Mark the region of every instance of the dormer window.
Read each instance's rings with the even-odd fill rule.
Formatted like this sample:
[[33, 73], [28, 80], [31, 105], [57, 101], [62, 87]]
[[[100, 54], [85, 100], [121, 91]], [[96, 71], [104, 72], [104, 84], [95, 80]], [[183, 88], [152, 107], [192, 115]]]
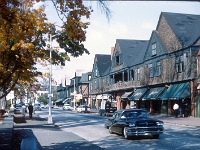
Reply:
[[99, 75], [98, 74], [98, 70], [96, 68], [95, 70], [95, 76]]
[[155, 56], [157, 54], [156, 51], [156, 43], [153, 43], [152, 46], [152, 56]]
[[119, 56], [116, 56], [116, 65], [119, 65], [120, 61]]

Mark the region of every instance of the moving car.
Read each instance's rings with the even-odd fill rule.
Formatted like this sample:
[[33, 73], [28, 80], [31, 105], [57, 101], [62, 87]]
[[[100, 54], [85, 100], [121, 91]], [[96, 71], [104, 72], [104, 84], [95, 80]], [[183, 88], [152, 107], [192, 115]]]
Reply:
[[41, 104], [40, 103], [36, 103], [36, 105], [35, 103], [33, 107], [34, 111], [39, 111], [37, 110], [41, 111], [42, 109], [41, 108]]
[[156, 139], [158, 139], [160, 134], [162, 134], [164, 130], [163, 123], [163, 121], [155, 119], [149, 118], [146, 111], [141, 109], [124, 109], [120, 110], [117, 110], [112, 117], [105, 117], [105, 125], [104, 123], [105, 128], [109, 129], [110, 134], [114, 133], [122, 135], [127, 139], [132, 136], [151, 136]]
[[73, 106], [72, 108], [69, 104], [64, 104], [63, 106], [63, 110], [67, 110], [72, 111], [73, 110]]
[[90, 112], [90, 107], [86, 105], [80, 105], [80, 107], [79, 105], [77, 109], [76, 107], [77, 112], [86, 112], [84, 113], [89, 112]]

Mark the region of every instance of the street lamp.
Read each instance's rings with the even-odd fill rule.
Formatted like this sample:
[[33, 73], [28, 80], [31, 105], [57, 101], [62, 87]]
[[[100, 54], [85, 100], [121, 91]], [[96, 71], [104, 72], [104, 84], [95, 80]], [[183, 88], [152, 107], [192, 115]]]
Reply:
[[52, 36], [50, 33], [50, 68], [49, 72], [50, 70], [49, 83], [49, 96], [48, 94], [49, 98], [49, 113], [48, 120], [48, 124], [52, 124], [53, 123], [52, 118], [52, 112], [51, 114], [52, 108], [51, 110], [52, 102]]

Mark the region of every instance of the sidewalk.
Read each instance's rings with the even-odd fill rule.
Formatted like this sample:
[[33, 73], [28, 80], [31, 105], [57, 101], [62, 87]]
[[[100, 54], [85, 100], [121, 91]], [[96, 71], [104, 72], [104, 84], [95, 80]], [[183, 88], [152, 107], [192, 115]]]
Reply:
[[25, 150], [32, 148], [32, 150], [33, 150], [34, 141], [36, 141], [37, 148], [38, 150], [59, 149], [68, 149], [72, 150], [76, 149], [87, 150], [101, 150], [103, 149], [97, 146], [71, 132], [67, 132], [63, 131], [53, 124], [47, 124], [46, 120], [34, 114], [32, 119], [29, 118], [27, 113], [26, 115], [26, 123], [14, 123], [14, 134], [13, 139], [15, 147], [13, 148], [16, 150], [20, 150], [20, 147], [21, 141], [26, 140], [26, 144], [30, 139], [31, 141], [29, 145], [27, 143], [25, 146], [24, 150], [27, 149]]
[[200, 130], [200, 118], [188, 117], [183, 117], [185, 118], [181, 117], [176, 118], [173, 116], [168, 116], [164, 114], [161, 114], [157, 115], [149, 115], [150, 118], [153, 118], [161, 120], [165, 123], [163, 124], [170, 124], [180, 126], [182, 126], [194, 128], [199, 128]]
[[[102, 150], [102, 148], [98, 147], [98, 146], [91, 143], [71, 132], [67, 132], [63, 131], [53, 124], [47, 124], [46, 120], [34, 114], [32, 119], [31, 119], [27, 116], [28, 114], [26, 116], [26, 123], [14, 123], [14, 140], [15, 150], [19, 150], [20, 148], [20, 144], [23, 139], [31, 139], [29, 140], [35, 139], [37, 147], [37, 149], [41, 150], [56, 149], [68, 149], [72, 150], [76, 149], [87, 150]], [[200, 130], [200, 118], [194, 118], [190, 117], [184, 118], [176, 118], [171, 116], [163, 115], [157, 115], [153, 114], [155, 115], [150, 115], [151, 118], [155, 118], [164, 121], [164, 124], [170, 124], [195, 128], [199, 128]], [[93, 115], [98, 115], [97, 112], [93, 112], [92, 111]], [[31, 143], [29, 146], [34, 144], [31, 140]], [[25, 148], [28, 149], [30, 148]]]

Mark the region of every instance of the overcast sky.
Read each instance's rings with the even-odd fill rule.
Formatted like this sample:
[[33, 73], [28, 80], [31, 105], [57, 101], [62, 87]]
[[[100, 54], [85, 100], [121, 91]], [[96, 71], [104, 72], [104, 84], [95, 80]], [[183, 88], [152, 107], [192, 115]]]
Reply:
[[[53, 72], [53, 77], [59, 84], [63, 78], [67, 78], [67, 83], [69, 83], [69, 80], [74, 77], [75, 71], [79, 76], [81, 73], [85, 73], [92, 70], [94, 59], [95, 54], [110, 54], [111, 48], [115, 46], [116, 39], [128, 39], [145, 40], [149, 40], [151, 34], [156, 28], [159, 18], [161, 12], [169, 12], [191, 14], [195, 14], [200, 15], [200, 2], [172, 2], [168, 1], [160, 2], [156, 1], [154, 2], [140, 1], [142, 2], [134, 1], [107, 1], [108, 6], [112, 12], [110, 22], [107, 21], [106, 15], [102, 13], [98, 7], [97, 1], [85, 1], [86, 5], [92, 5], [94, 11], [88, 21], [90, 22], [89, 28], [87, 30], [85, 46], [90, 52], [90, 55], [84, 55], [77, 58], [71, 58], [71, 62], [66, 62], [66, 66], [62, 69], [57, 68], [53, 67], [52, 74]], [[47, 8], [47, 15], [50, 21], [55, 22], [59, 25], [59, 20], [56, 13], [53, 8], [48, 1], [49, 6]]]

